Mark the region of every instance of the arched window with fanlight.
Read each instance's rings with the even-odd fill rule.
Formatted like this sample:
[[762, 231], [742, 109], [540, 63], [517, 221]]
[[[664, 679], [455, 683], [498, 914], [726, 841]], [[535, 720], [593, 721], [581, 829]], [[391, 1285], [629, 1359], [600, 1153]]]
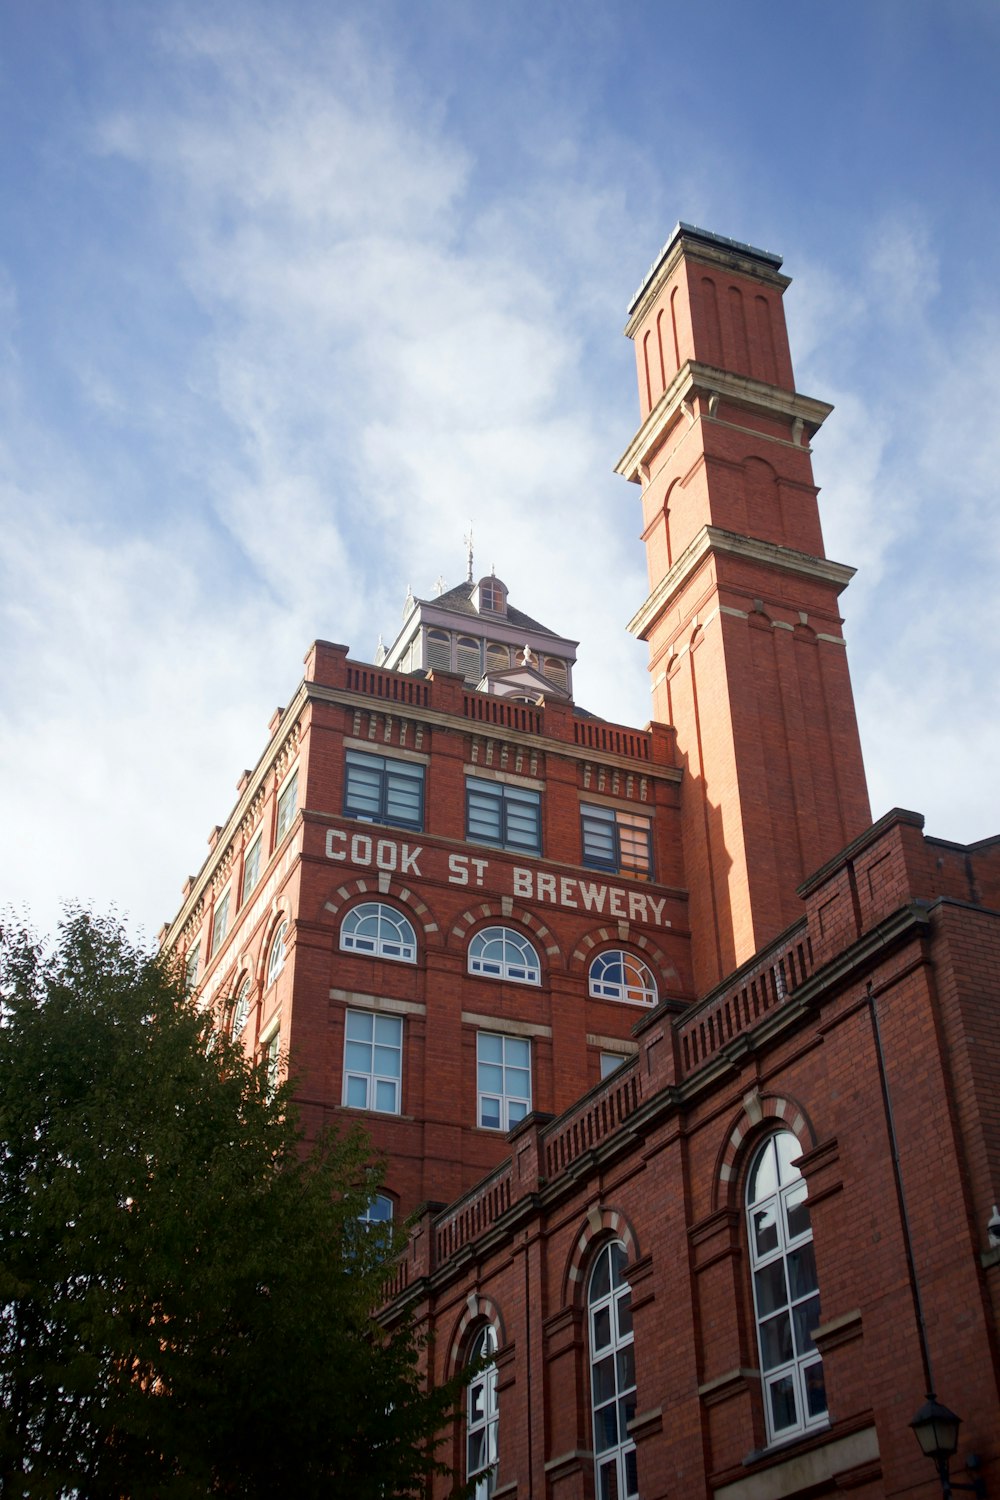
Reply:
[[359, 952], [393, 960], [412, 963], [416, 960], [417, 947], [415, 931], [412, 924], [404, 914], [388, 904], [380, 902], [364, 902], [350, 909], [341, 924], [340, 945], [342, 950]]
[[630, 1287], [622, 1272], [628, 1258], [624, 1244], [613, 1240], [601, 1250], [592, 1268], [588, 1286], [588, 1324], [595, 1467], [596, 1500], [628, 1500], [639, 1495], [635, 1446], [628, 1433], [628, 1425], [636, 1413], [636, 1386]]
[[828, 1421], [822, 1362], [811, 1335], [820, 1322], [820, 1301], [806, 1184], [794, 1162], [801, 1153], [799, 1142], [790, 1131], [782, 1131], [768, 1137], [753, 1158], [747, 1178], [746, 1209], [756, 1326], [768, 1438], [775, 1442]]
[[266, 982], [268, 986], [275, 981], [284, 966], [286, 954], [285, 944], [288, 926], [287, 920], [283, 920], [277, 929], [272, 940], [268, 960]]
[[230, 1033], [233, 1040], [237, 1039], [245, 1028], [250, 1012], [250, 1001], [252, 985], [251, 978], [247, 976], [240, 987], [233, 1008], [230, 1026]]
[[474, 1483], [473, 1500], [489, 1500], [495, 1489], [498, 1454], [499, 1416], [495, 1356], [497, 1345], [496, 1331], [491, 1324], [486, 1324], [475, 1336], [470, 1347], [468, 1365], [478, 1368], [467, 1386], [466, 1407], [466, 1477], [470, 1485]]
[[469, 942], [468, 965], [470, 973], [536, 985], [540, 983], [540, 966], [537, 953], [530, 941], [511, 928], [504, 926], [493, 926], [480, 929]]
[[651, 969], [644, 961], [626, 950], [612, 949], [598, 954], [591, 962], [589, 973], [589, 992], [591, 996], [644, 1006], [655, 1006], [658, 998], [656, 981]]

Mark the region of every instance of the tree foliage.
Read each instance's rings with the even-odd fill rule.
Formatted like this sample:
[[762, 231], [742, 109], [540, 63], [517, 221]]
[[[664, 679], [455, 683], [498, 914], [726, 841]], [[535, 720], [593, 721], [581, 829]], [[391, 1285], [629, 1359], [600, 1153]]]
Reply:
[[71, 913], [49, 954], [18, 929], [0, 932], [0, 1491], [18, 1497], [352, 1496], [352, 1500], [419, 1494], [434, 1459], [434, 1438], [455, 1406], [455, 1390], [425, 1390], [414, 1329], [383, 1330], [372, 1317], [397, 1243], [358, 1224], [378, 1181], [364, 1136], [328, 1137], [306, 1150], [285, 1087], [269, 1097], [264, 1067], [253, 1067], [193, 1004], [167, 963], [134, 948], [112, 921]]

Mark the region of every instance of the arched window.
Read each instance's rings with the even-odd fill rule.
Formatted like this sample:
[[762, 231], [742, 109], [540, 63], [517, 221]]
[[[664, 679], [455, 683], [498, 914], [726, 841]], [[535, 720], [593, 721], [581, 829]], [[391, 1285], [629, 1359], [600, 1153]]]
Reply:
[[285, 940], [288, 926], [287, 921], [282, 921], [276, 932], [272, 941], [268, 962], [266, 984], [271, 985], [280, 973], [285, 963]]
[[627, 1257], [623, 1243], [614, 1240], [601, 1251], [592, 1270], [588, 1290], [588, 1310], [596, 1490], [597, 1500], [617, 1500], [638, 1495], [637, 1469], [634, 1443], [626, 1430], [636, 1411], [635, 1369], [630, 1288], [622, 1273]]
[[251, 980], [248, 976], [244, 981], [237, 995], [233, 1010], [231, 1024], [231, 1036], [234, 1040], [238, 1038], [242, 1032], [248, 1019], [250, 1011]]
[[591, 996], [646, 1006], [656, 1005], [658, 996], [655, 977], [647, 964], [636, 956], [624, 950], [614, 949], [603, 952], [593, 959], [589, 972], [589, 992]]
[[413, 963], [416, 959], [416, 938], [413, 926], [405, 915], [389, 905], [378, 902], [365, 902], [351, 909], [345, 917], [341, 926], [340, 949], [367, 953], [394, 960]]
[[793, 1161], [802, 1151], [794, 1134], [785, 1131], [770, 1136], [754, 1157], [747, 1180], [746, 1207], [755, 1312], [768, 1437], [773, 1441], [826, 1422], [827, 1406], [821, 1360], [811, 1335], [820, 1320], [820, 1302], [805, 1182]]
[[467, 1389], [466, 1422], [466, 1475], [470, 1484], [475, 1480], [474, 1500], [489, 1500], [495, 1488], [498, 1447], [498, 1417], [497, 1374], [494, 1358], [497, 1345], [496, 1334], [492, 1325], [486, 1324], [474, 1338], [467, 1363], [474, 1366], [489, 1361], [472, 1379]]
[[359, 1216], [359, 1222], [369, 1227], [375, 1225], [391, 1223], [393, 1219], [393, 1201], [384, 1194], [376, 1194], [369, 1203], [364, 1213]]
[[511, 928], [500, 926], [482, 928], [471, 940], [469, 946], [469, 972], [530, 984], [540, 984], [540, 966], [537, 953], [529, 941]]

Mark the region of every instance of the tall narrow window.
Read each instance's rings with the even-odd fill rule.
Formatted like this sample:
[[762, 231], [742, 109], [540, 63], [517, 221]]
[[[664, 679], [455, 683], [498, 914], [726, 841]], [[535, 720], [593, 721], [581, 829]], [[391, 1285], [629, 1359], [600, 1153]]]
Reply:
[[286, 956], [285, 942], [288, 926], [287, 921], [282, 921], [276, 932], [272, 942], [268, 962], [266, 982], [268, 986], [274, 982], [280, 973], [284, 965]]
[[469, 1364], [485, 1366], [471, 1379], [467, 1392], [466, 1424], [467, 1478], [470, 1484], [475, 1480], [474, 1500], [489, 1500], [495, 1488], [498, 1453], [498, 1420], [497, 1375], [494, 1357], [497, 1345], [496, 1334], [491, 1325], [486, 1325], [475, 1338], [470, 1351]]
[[227, 934], [229, 922], [231, 895], [231, 888], [227, 888], [215, 906], [213, 918], [211, 952], [212, 958], [216, 954]]
[[786, 1131], [770, 1136], [753, 1159], [747, 1182], [746, 1205], [758, 1342], [768, 1436], [775, 1441], [827, 1422], [827, 1405], [821, 1360], [811, 1335], [820, 1322], [820, 1301], [805, 1181], [792, 1161], [802, 1153], [795, 1135]]
[[598, 1500], [621, 1500], [638, 1495], [637, 1469], [634, 1443], [628, 1435], [628, 1424], [636, 1412], [636, 1387], [630, 1288], [622, 1273], [627, 1257], [623, 1243], [614, 1240], [602, 1250], [594, 1266], [589, 1283], [588, 1300], [596, 1491]]
[[231, 1035], [234, 1040], [240, 1036], [246, 1025], [250, 1013], [251, 979], [247, 976], [240, 988], [233, 1008], [231, 1024]]
[[258, 882], [260, 874], [262, 845], [262, 835], [259, 831], [245, 855], [241, 893], [241, 903], [246, 901]]
[[267, 1045], [266, 1059], [267, 1079], [267, 1091], [269, 1096], [273, 1095], [277, 1088], [280, 1080], [280, 1032], [276, 1029]]
[[531, 1112], [530, 1042], [526, 1039], [480, 1031], [477, 1038], [478, 1123], [480, 1127], [508, 1131]]
[[343, 1090], [344, 1106], [386, 1113], [400, 1113], [401, 1102], [402, 1021], [399, 1017], [349, 1010], [346, 1015]]
[[279, 794], [277, 809], [277, 823], [275, 837], [275, 844], [280, 842], [291, 825], [294, 818], [297, 806], [297, 790], [298, 768], [287, 778]]
[[200, 941], [193, 944], [188, 951], [185, 963], [185, 985], [190, 989], [195, 987], [197, 981], [200, 953]]

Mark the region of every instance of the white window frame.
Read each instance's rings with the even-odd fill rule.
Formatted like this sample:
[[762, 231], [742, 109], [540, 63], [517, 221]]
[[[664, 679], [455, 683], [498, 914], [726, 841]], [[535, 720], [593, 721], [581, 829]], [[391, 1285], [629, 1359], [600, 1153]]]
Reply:
[[[652, 819], [646, 815], [633, 813], [600, 804], [582, 803], [580, 808], [581, 820], [581, 858], [585, 866], [623, 875], [632, 879], [647, 880], [653, 879], [653, 856]], [[641, 856], [637, 853], [640, 834], [644, 835], [645, 851]]]
[[537, 952], [530, 940], [512, 928], [505, 925], [493, 925], [480, 929], [470, 940], [468, 950], [468, 969], [470, 973], [523, 984], [540, 985], [541, 971]]
[[212, 923], [212, 935], [210, 951], [210, 958], [214, 958], [224, 941], [229, 929], [232, 901], [232, 884], [230, 883], [214, 905]]
[[[821, 1359], [810, 1333], [820, 1322], [820, 1299], [808, 1210], [806, 1184], [793, 1160], [801, 1154], [801, 1147], [791, 1131], [779, 1131], [768, 1136], [752, 1158], [747, 1177], [745, 1201], [756, 1332], [768, 1440], [774, 1444], [829, 1424]], [[791, 1397], [792, 1417], [789, 1421], [779, 1419], [781, 1394], [786, 1402]]]
[[293, 823], [298, 807], [298, 764], [287, 776], [278, 790], [275, 835], [275, 848], [280, 843]]
[[[345, 1018], [344, 1058], [342, 1100], [344, 1107], [397, 1115], [401, 1113], [402, 1057], [403, 1049], [403, 1017], [378, 1012], [348, 1009]], [[358, 1098], [359, 1085], [364, 1089], [363, 1103]], [[386, 1064], [394, 1063], [395, 1071], [388, 1071]], [[367, 1049], [367, 1059], [362, 1054], [362, 1049]]]
[[[498, 1032], [478, 1031], [477, 1037], [477, 1125], [483, 1129], [497, 1130], [506, 1134], [532, 1111], [532, 1064], [530, 1039]], [[521, 1080], [526, 1073], [526, 1084]]]
[[248, 975], [244, 980], [238, 992], [234, 1003], [230, 1025], [230, 1038], [235, 1041], [242, 1033], [247, 1023], [251, 1008], [252, 977]]
[[363, 953], [399, 962], [416, 963], [417, 943], [414, 926], [405, 914], [386, 902], [362, 902], [350, 910], [343, 919], [340, 931], [340, 946], [342, 950]]
[[[241, 905], [246, 901], [259, 882], [262, 866], [263, 838], [263, 830], [259, 829], [247, 848], [244, 858], [243, 871], [241, 883]], [[248, 878], [252, 871], [252, 878]]]
[[[599, 1253], [589, 1274], [587, 1296], [591, 1407], [595, 1472], [596, 1500], [611, 1500], [611, 1496], [632, 1500], [639, 1495], [634, 1444], [626, 1429], [636, 1410], [635, 1360], [631, 1310], [631, 1290], [621, 1271], [628, 1257], [625, 1245], [620, 1241], [610, 1241]], [[607, 1290], [595, 1295], [595, 1281], [607, 1271]]]
[[[655, 977], [647, 962], [625, 949], [607, 949], [595, 956], [590, 963], [588, 974], [588, 990], [591, 997], [608, 999], [621, 1003], [652, 1007], [658, 1003], [658, 991]], [[616, 968], [620, 970], [620, 978], [614, 972]]]
[[286, 960], [286, 940], [288, 932], [288, 919], [282, 919], [277, 928], [272, 938], [269, 950], [265, 984], [266, 988], [273, 984], [283, 970]]
[[495, 1491], [498, 1456], [499, 1412], [496, 1363], [497, 1337], [493, 1325], [488, 1323], [473, 1338], [467, 1364], [472, 1365], [488, 1360], [468, 1384], [466, 1402], [466, 1479], [471, 1486], [475, 1482], [472, 1500], [489, 1500]]

